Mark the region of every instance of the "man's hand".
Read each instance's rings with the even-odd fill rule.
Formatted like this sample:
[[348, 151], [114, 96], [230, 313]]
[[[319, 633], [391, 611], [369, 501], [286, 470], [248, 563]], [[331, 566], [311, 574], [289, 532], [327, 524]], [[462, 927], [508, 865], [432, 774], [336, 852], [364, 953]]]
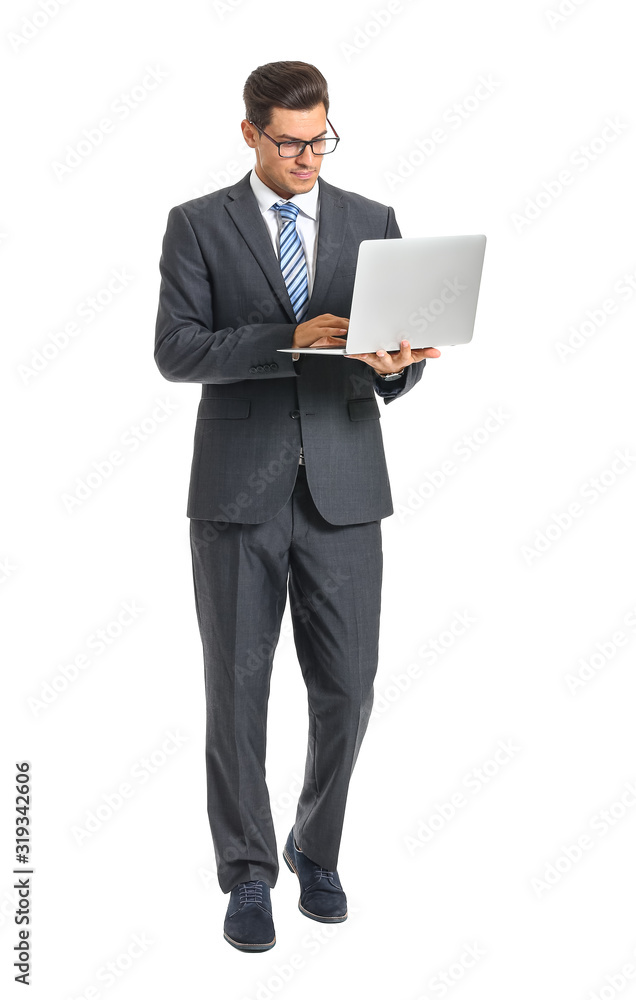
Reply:
[[323, 314], [296, 326], [294, 333], [291, 347], [330, 347], [337, 346], [342, 347], [347, 346], [344, 337], [348, 331], [349, 319], [335, 316], [331, 314]]
[[390, 352], [379, 350], [372, 354], [348, 354], [344, 356], [365, 361], [379, 374], [387, 374], [400, 371], [409, 365], [427, 358], [438, 358], [441, 353], [437, 348], [411, 349], [408, 340], [401, 340], [401, 350]]

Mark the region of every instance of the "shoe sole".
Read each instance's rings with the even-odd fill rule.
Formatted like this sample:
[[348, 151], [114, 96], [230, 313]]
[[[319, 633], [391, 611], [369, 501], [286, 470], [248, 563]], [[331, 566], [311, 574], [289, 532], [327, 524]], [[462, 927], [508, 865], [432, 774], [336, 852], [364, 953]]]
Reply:
[[[298, 907], [301, 912], [308, 917], [319, 922], [331, 923], [342, 922], [346, 920], [348, 916], [348, 910], [343, 916], [323, 916], [315, 914], [307, 910], [303, 907], [299, 897]], [[287, 866], [298, 878], [302, 893], [302, 886], [298, 872], [293, 863], [289, 857], [285, 848], [283, 851], [283, 858]]]
[[246, 952], [260, 952], [268, 950], [272, 948], [276, 942], [276, 937], [270, 943], [246, 943], [238, 942], [233, 939], [224, 931], [224, 937], [227, 942], [237, 949]]

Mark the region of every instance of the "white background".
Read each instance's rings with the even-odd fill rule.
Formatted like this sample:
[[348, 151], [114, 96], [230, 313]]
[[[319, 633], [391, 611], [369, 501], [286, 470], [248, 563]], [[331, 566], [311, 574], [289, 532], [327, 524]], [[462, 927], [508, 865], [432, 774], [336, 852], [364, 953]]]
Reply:
[[[11, 0], [2, 6], [4, 141], [0, 259], [3, 284], [1, 608], [5, 625], [3, 810], [0, 888], [2, 978], [13, 979], [13, 762], [33, 762], [32, 993], [37, 998], [214, 996], [230, 1000], [337, 996], [579, 998], [636, 995], [634, 808], [635, 489], [634, 366], [634, 231], [634, 57], [628, 0], [428, 2], [351, 3], [71, 0], [48, 16], [36, 2]], [[316, 63], [330, 83], [330, 117], [343, 141], [323, 165], [324, 179], [394, 207], [403, 236], [484, 232], [488, 242], [474, 341], [428, 361], [421, 383], [405, 398], [380, 409], [396, 513], [383, 522], [385, 560], [381, 652], [374, 714], [353, 776], [338, 869], [351, 905], [348, 922], [328, 929], [299, 914], [297, 881], [283, 865], [272, 898], [278, 944], [256, 958], [234, 951], [221, 937], [227, 898], [218, 887], [205, 805], [203, 665], [193, 599], [186, 500], [199, 385], [167, 383], [152, 360], [161, 243], [170, 207], [240, 179], [252, 166], [240, 133], [242, 84], [255, 66], [283, 58]], [[286, 614], [274, 665], [269, 717], [268, 778], [280, 849], [293, 822], [306, 744], [306, 698]], [[45, 705], [42, 699], [98, 630], [116, 620], [124, 601], [144, 610]], [[72, 511], [63, 498], [117, 447], [126, 459]], [[60, 177], [54, 166], [108, 115], [116, 126]], [[131, 277], [90, 322], [77, 312], [122, 269]], [[135, 452], [121, 448], [122, 435], [145, 420], [150, 431]], [[143, 96], [124, 120], [112, 111], [121, 93]], [[133, 791], [108, 818], [104, 802], [126, 781]], [[442, 126], [446, 138], [426, 156], [417, 147]], [[57, 350], [50, 346], [71, 321], [80, 331]], [[151, 420], [159, 399], [173, 411], [159, 424]], [[100, 807], [104, 822], [87, 834], [87, 815]], [[160, 750], [170, 732], [181, 734], [179, 749]], [[467, 616], [461, 636], [447, 631], [457, 615]], [[150, 67], [163, 79], [141, 92]], [[101, 977], [110, 961], [118, 971], [111, 985]], [[568, 685], [593, 658], [586, 680]], [[155, 754], [152, 775], [139, 762]]]

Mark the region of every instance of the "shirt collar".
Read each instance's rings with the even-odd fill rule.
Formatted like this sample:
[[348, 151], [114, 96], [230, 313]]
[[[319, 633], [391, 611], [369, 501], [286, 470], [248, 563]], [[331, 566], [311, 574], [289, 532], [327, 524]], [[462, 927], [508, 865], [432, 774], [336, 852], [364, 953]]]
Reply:
[[277, 201], [288, 200], [297, 205], [301, 212], [315, 220], [317, 219], [317, 206], [319, 191], [318, 176], [311, 191], [293, 195], [291, 199], [283, 199], [260, 179], [253, 168], [250, 175], [250, 184], [259, 205], [261, 212], [266, 213]]

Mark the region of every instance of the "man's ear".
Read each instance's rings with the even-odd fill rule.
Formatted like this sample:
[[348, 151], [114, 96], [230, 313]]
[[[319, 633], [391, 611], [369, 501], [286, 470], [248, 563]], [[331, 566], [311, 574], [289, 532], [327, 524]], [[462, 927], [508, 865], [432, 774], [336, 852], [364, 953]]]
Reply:
[[258, 132], [249, 122], [247, 119], [243, 119], [241, 123], [241, 127], [244, 139], [250, 148], [254, 148], [257, 146]]

